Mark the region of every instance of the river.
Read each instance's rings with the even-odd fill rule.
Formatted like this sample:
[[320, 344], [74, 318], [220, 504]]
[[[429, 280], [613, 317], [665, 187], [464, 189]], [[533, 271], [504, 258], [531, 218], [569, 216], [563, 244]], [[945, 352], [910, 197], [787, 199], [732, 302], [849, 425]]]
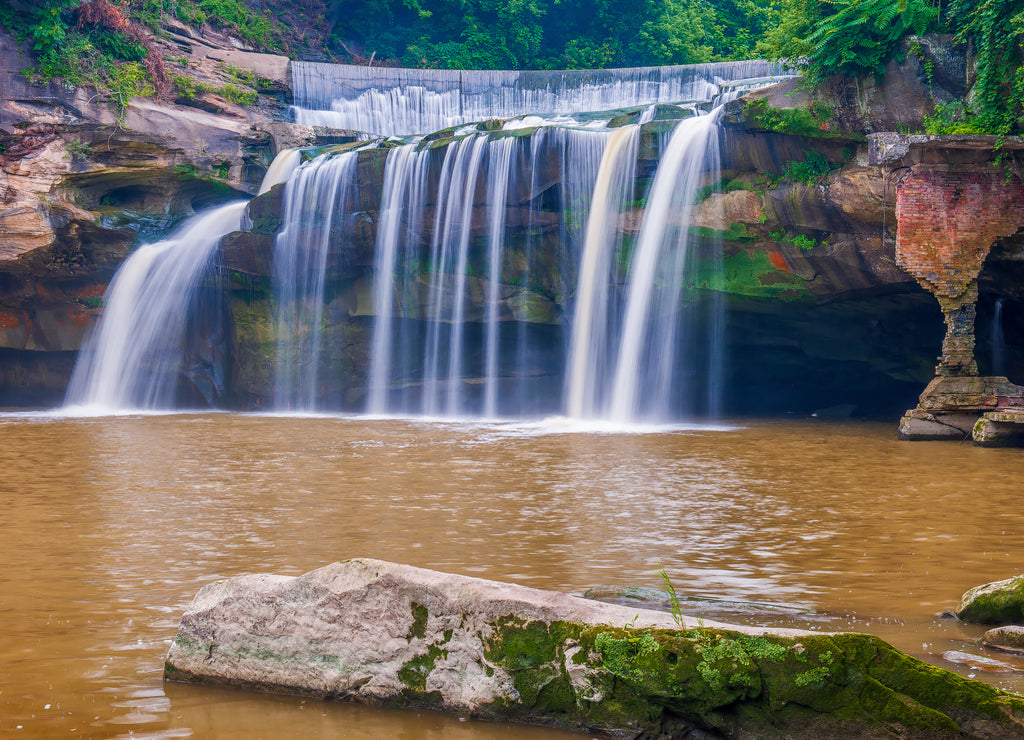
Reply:
[[[369, 557], [572, 593], [612, 583], [658, 587], [657, 568], [664, 566], [680, 594], [783, 603], [814, 610], [816, 614], [775, 620], [780, 625], [872, 632], [926, 661], [971, 674], [941, 659], [941, 652], [970, 645], [984, 630], [935, 617], [973, 585], [1018, 574], [1024, 561], [1023, 450], [978, 449], [968, 444], [896, 442], [894, 424], [841, 424], [812, 420], [739, 422], [714, 428], [646, 430], [645, 434], [568, 427], [561, 423], [454, 423], [338, 417], [279, 417], [214, 413], [80, 418], [41, 414], [0, 414], [0, 458], [4, 472], [0, 502], [0, 666], [0, 736], [15, 738], [186, 738], [399, 737], [411, 740], [574, 737], [571, 733], [475, 721], [425, 712], [401, 711], [162, 682], [163, 659], [184, 608], [202, 584], [250, 571], [296, 575], [338, 559]], [[1015, 674], [978, 674], [979, 678], [1013, 691], [1024, 687]]]

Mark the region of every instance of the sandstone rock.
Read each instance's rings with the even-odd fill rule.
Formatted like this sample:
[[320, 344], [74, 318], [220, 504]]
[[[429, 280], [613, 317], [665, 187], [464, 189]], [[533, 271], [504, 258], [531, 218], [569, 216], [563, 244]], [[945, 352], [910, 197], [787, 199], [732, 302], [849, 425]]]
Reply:
[[987, 624], [1014, 624], [1024, 622], [1024, 574], [1008, 579], [981, 585], [971, 589], [964, 594], [956, 610], [958, 617], [963, 621]]
[[981, 639], [983, 645], [1008, 652], [1024, 654], [1024, 626], [1016, 625], [1009, 625], [988, 630]]
[[936, 415], [917, 409], [911, 409], [900, 419], [898, 427], [898, 439], [906, 441], [932, 441], [945, 440], [960, 441], [965, 439], [974, 423], [975, 415]]
[[761, 629], [684, 620], [683, 632], [668, 614], [590, 601], [555, 593], [365, 559], [333, 564], [296, 578], [268, 575], [241, 576], [204, 586], [186, 611], [166, 660], [165, 675], [168, 679], [210, 682], [325, 697], [425, 706], [476, 716], [519, 719], [610, 733], [620, 737], [684, 736], [693, 729], [747, 738], [1024, 738], [1024, 700], [909, 658], [872, 636]]

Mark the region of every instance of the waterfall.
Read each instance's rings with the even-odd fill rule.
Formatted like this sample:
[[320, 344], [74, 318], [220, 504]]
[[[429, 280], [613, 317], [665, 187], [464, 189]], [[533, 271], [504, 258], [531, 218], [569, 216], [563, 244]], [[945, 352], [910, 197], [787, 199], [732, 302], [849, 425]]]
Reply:
[[[354, 68], [310, 63], [293, 63], [297, 120], [383, 132], [414, 132], [456, 126], [427, 136], [327, 151], [300, 165], [303, 153], [285, 150], [271, 165], [260, 193], [283, 181], [281, 228], [274, 242], [272, 287], [273, 407], [283, 411], [312, 412], [362, 408], [372, 414], [491, 418], [563, 413], [570, 417], [631, 423], [717, 414], [721, 386], [723, 308], [713, 291], [721, 289], [719, 244], [693, 233], [691, 215], [702, 187], [718, 181], [718, 102], [769, 82], [780, 70], [762, 61], [678, 67], [582, 72], [467, 72]], [[227, 310], [211, 298], [205, 315], [199, 304], [217, 293], [212, 262], [221, 235], [240, 227], [244, 206], [239, 202], [196, 217], [163, 242], [142, 247], [123, 265], [111, 285], [103, 318], [76, 368], [67, 400], [110, 408], [169, 408], [181, 400], [182, 388], [213, 405], [227, 398], [227, 365], [194, 341], [203, 320], [212, 328]], [[671, 123], [654, 118], [665, 101], [712, 112]], [[359, 182], [383, 161], [381, 192], [371, 192]], [[608, 122], [626, 106], [641, 124], [610, 127]], [[470, 120], [526, 115], [504, 124], [456, 128]], [[342, 346], [358, 352], [365, 335], [366, 357], [338, 362]], [[352, 246], [373, 234], [373, 255]], [[338, 340], [338, 320], [346, 323], [349, 339]]]
[[622, 241], [618, 226], [619, 217], [629, 196], [633, 191], [639, 127], [629, 126], [614, 130], [603, 153], [594, 188], [588, 215], [584, 248], [577, 283], [568, 363], [566, 414], [574, 418], [592, 418], [600, 414], [599, 395], [609, 379], [604, 371], [617, 318], [613, 292], [613, 254]]
[[[201, 398], [207, 406], [224, 403], [228, 384], [223, 365], [216, 356], [221, 350], [208, 341], [193, 342], [190, 352], [185, 347], [188, 331], [206, 319], [206, 334], [221, 343], [226, 339], [218, 334], [223, 308], [220, 302], [222, 292], [217, 285], [207, 292], [213, 297], [208, 302], [199, 299], [203, 282], [218, 282], [212, 262], [222, 236], [242, 228], [247, 201], [236, 201], [189, 217], [169, 238], [139, 247], [122, 264], [105, 292], [103, 316], [84, 344], [75, 365], [65, 398], [66, 406], [87, 407], [101, 412], [139, 410], [165, 410], [177, 407], [182, 386], [191, 384], [190, 402]], [[283, 150], [272, 162], [260, 187], [261, 193], [288, 179], [299, 162], [298, 150]], [[203, 302], [215, 304], [202, 317]]]
[[[279, 410], [313, 412], [322, 405], [321, 356], [325, 279], [328, 268], [328, 258], [338, 239], [331, 236], [346, 228], [345, 218], [352, 211], [346, 209], [349, 191], [354, 185], [358, 152], [353, 151], [319, 158], [296, 169], [284, 188], [282, 228], [274, 243], [273, 289], [277, 305], [275, 321], [276, 351], [273, 407]], [[340, 256], [331, 264], [333, 268], [344, 267], [343, 260]]]
[[[412, 311], [415, 289], [403, 281], [397, 296], [395, 291], [399, 264], [405, 273], [410, 265], [416, 263], [416, 254], [425, 216], [424, 202], [432, 158], [418, 154], [417, 144], [409, 144], [392, 150], [385, 167], [375, 253], [374, 278], [374, 327], [371, 343], [367, 409], [371, 414], [382, 415], [394, 410], [389, 403], [389, 390], [393, 377], [408, 378], [411, 374], [409, 340], [403, 333], [398, 344], [407, 351], [399, 353], [393, 352], [396, 319]], [[409, 409], [404, 401], [398, 405], [404, 412]]]
[[487, 191], [489, 195], [501, 195], [487, 200], [488, 246], [487, 257], [488, 261], [486, 311], [485, 321], [486, 333], [485, 341], [484, 396], [483, 415], [493, 419], [498, 413], [499, 370], [498, 366], [500, 305], [507, 196], [510, 186], [512, 156], [515, 150], [515, 139], [509, 137], [488, 143], [488, 155], [489, 161]]
[[[99, 410], [166, 409], [173, 408], [182, 373], [195, 377], [205, 375], [211, 382], [196, 385], [196, 390], [212, 402], [212, 393], [223, 394], [224, 380], [216, 368], [188, 367], [183, 341], [198, 289], [210, 266], [210, 262], [222, 236], [240, 228], [246, 203], [242, 201], [221, 206], [190, 218], [167, 239], [139, 247], [119, 269], [104, 296], [105, 307], [102, 318], [85, 345], [75, 366], [66, 397], [66, 405], [90, 407]], [[206, 358], [195, 358], [195, 362], [203, 364]]]
[[756, 60], [661, 67], [562, 71], [482, 71], [379, 68], [294, 61], [291, 66], [295, 104], [293, 111], [297, 122], [388, 135], [422, 134], [476, 121], [525, 115], [570, 115], [665, 103], [720, 103], [722, 98], [761, 86], [789, 74], [785, 68], [765, 61]]
[[993, 376], [1006, 376], [1006, 344], [1003, 323], [1003, 308], [1004, 300], [1001, 296], [995, 302], [991, 333], [992, 372]]
[[[615, 372], [612, 386], [611, 419], [622, 422], [643, 418], [663, 419], [671, 414], [667, 406], [680, 324], [679, 299], [693, 241], [689, 229], [694, 204], [704, 171], [719, 172], [717, 122], [721, 108], [711, 114], [681, 121], [673, 133], [659, 164], [651, 189], [628, 275], [629, 285]], [[710, 337], [708, 372], [704, 379], [709, 391], [706, 411], [714, 413], [717, 407], [718, 377], [709, 377], [721, 364], [721, 340], [712, 326]]]

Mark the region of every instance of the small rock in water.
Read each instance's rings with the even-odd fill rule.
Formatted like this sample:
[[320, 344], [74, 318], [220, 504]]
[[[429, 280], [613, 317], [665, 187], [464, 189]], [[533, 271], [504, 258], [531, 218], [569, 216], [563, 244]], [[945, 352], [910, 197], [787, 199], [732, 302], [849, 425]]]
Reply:
[[990, 624], [1011, 624], [1020, 622], [1024, 617], [1024, 574], [1008, 579], [984, 584], [971, 589], [964, 594], [955, 612], [962, 621]]
[[1006, 673], [1013, 672], [1024, 673], [1024, 666], [1017, 665], [987, 657], [961, 651], [951, 650], [942, 653], [942, 658], [954, 664], [961, 665], [984, 672], [993, 673]]
[[1017, 653], [1024, 653], [1024, 626], [1015, 625], [1011, 625], [992, 629], [986, 632], [982, 639], [982, 644], [986, 646], [1008, 652]]

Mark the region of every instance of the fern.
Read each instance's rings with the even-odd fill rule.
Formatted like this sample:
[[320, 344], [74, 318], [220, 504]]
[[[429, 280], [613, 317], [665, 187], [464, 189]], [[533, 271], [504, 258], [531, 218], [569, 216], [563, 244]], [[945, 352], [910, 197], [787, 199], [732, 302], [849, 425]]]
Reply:
[[826, 4], [836, 9], [821, 11], [830, 14], [820, 19], [803, 39], [796, 39], [784, 49], [784, 55], [791, 59], [801, 59], [807, 75], [814, 80], [821, 80], [837, 74], [854, 77], [870, 74], [880, 77], [884, 74], [886, 64], [897, 55], [900, 40], [906, 35], [923, 33], [935, 25], [939, 13], [924, 0], [826, 0]]

